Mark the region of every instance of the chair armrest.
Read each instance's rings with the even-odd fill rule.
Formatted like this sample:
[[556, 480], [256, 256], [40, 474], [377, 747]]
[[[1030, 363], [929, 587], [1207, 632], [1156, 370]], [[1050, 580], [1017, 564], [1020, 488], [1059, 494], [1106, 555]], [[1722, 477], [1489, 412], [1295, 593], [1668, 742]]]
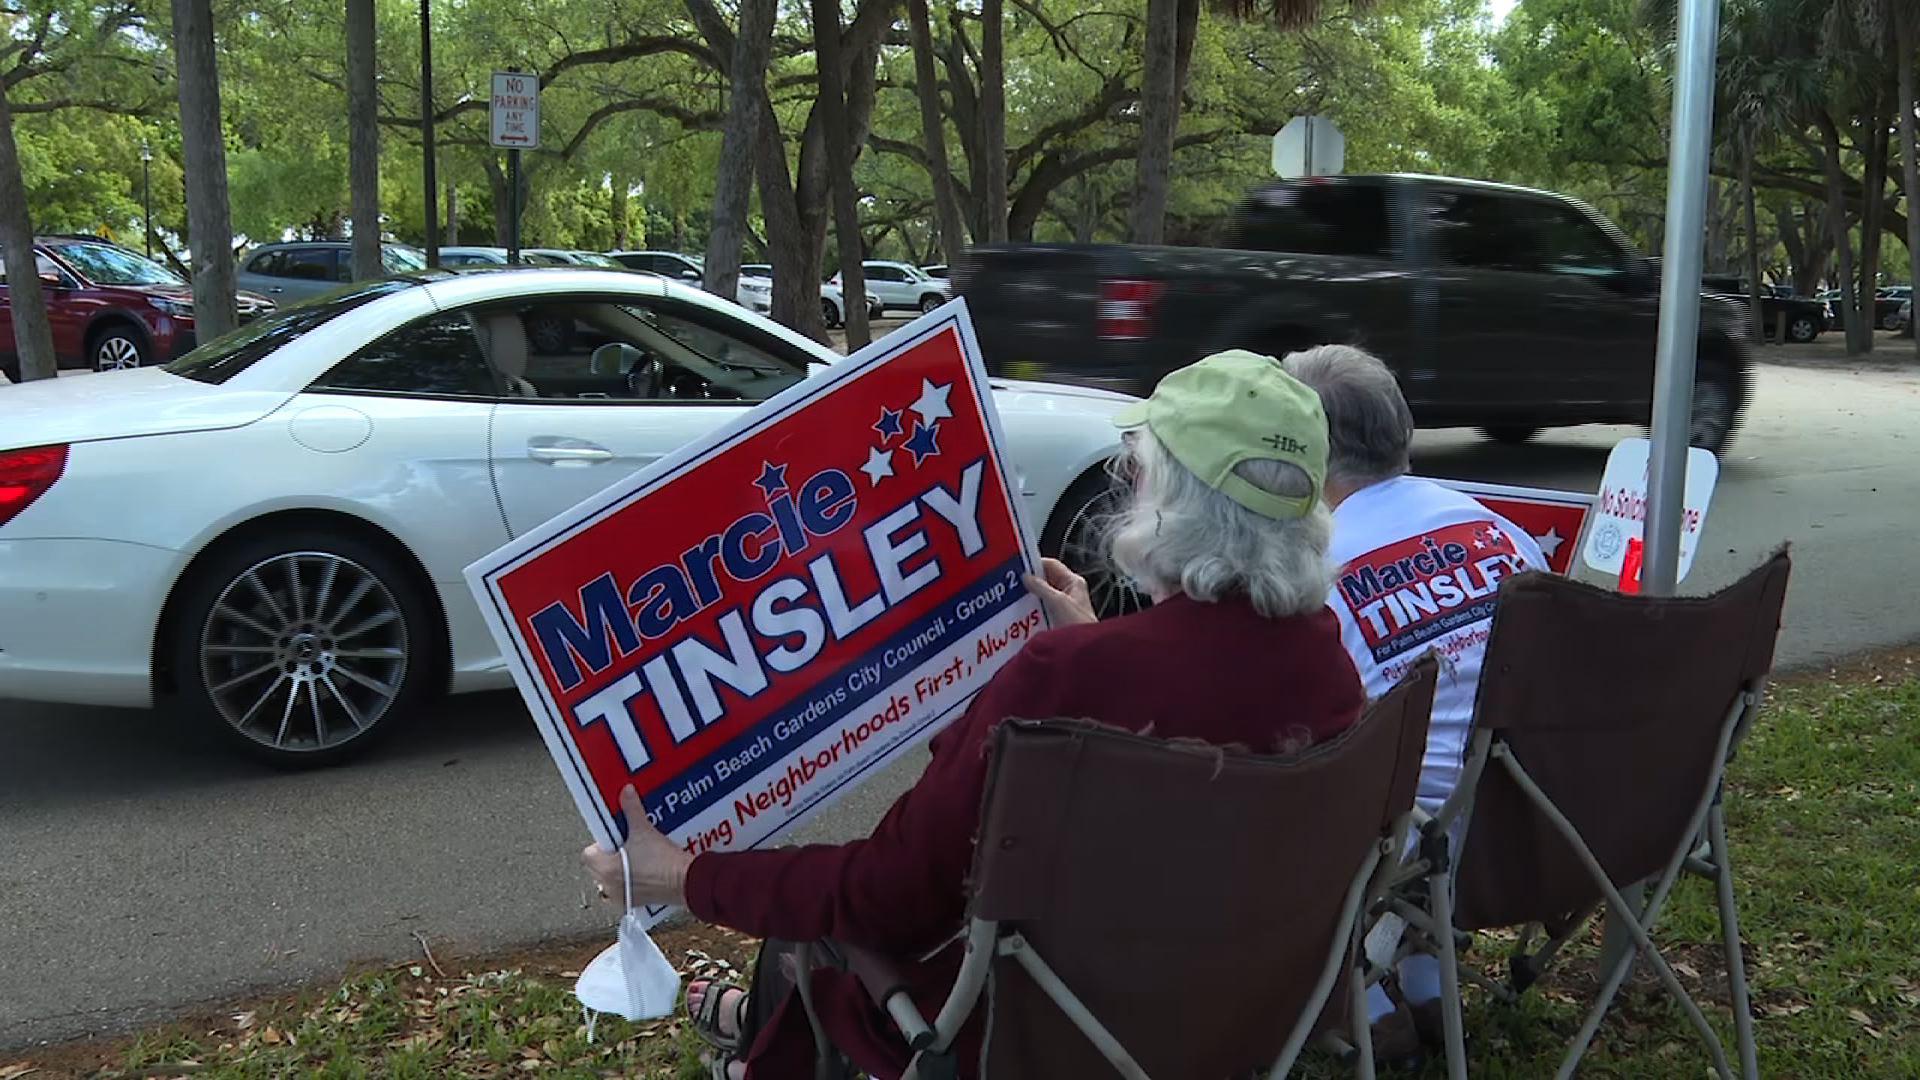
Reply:
[[840, 942], [830, 942], [831, 947], [843, 957], [849, 970], [859, 981], [875, 1005], [885, 1012], [902, 1032], [911, 1048], [917, 1050], [933, 1040], [934, 1031], [910, 998], [908, 981], [891, 959], [870, 950]]

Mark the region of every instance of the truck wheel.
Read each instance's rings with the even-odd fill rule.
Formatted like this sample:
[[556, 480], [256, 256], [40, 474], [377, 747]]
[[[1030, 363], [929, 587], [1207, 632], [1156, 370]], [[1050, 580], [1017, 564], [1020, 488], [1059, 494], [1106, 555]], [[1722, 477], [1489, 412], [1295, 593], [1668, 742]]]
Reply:
[[1815, 320], [1811, 316], [1801, 315], [1790, 320], [1788, 327], [1788, 336], [1793, 342], [1802, 344], [1812, 342], [1818, 337], [1820, 332]]
[[364, 751], [429, 695], [440, 640], [432, 606], [392, 554], [378, 546], [334, 530], [308, 528], [251, 538], [214, 553], [181, 587], [168, 645], [181, 706], [216, 729], [244, 752], [283, 768], [333, 764]]
[[1710, 450], [1716, 457], [1722, 456], [1732, 437], [1746, 403], [1747, 387], [1744, 375], [1726, 364], [1703, 356], [1700, 361], [1695, 381], [1689, 427], [1689, 445]]
[[1103, 469], [1095, 469], [1077, 480], [1062, 497], [1040, 539], [1040, 553], [1060, 560], [1086, 578], [1096, 613], [1102, 618], [1127, 614], [1150, 606], [1150, 599], [1137, 591], [1110, 563], [1102, 540], [1106, 520], [1121, 508], [1125, 493]]
[[1523, 444], [1530, 440], [1542, 430], [1539, 426], [1510, 425], [1482, 426], [1480, 432], [1491, 440], [1505, 444], [1514, 445]]

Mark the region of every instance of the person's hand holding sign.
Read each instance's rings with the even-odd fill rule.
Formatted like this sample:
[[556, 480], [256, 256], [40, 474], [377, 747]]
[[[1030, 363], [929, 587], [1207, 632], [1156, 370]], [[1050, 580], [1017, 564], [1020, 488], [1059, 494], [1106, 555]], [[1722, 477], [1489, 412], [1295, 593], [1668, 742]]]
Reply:
[[[694, 857], [658, 831], [651, 823], [634, 787], [629, 785], [621, 792], [620, 803], [628, 824], [627, 865], [630, 869], [632, 897], [635, 905], [685, 906], [685, 874]], [[603, 897], [622, 900], [625, 894], [620, 851], [607, 851], [596, 842], [588, 844], [582, 851], [582, 861], [593, 876]]]
[[1058, 627], [1099, 621], [1091, 600], [1087, 580], [1056, 558], [1043, 558], [1040, 565], [1044, 575], [1026, 574], [1023, 579], [1028, 589], [1043, 604], [1052, 626]]

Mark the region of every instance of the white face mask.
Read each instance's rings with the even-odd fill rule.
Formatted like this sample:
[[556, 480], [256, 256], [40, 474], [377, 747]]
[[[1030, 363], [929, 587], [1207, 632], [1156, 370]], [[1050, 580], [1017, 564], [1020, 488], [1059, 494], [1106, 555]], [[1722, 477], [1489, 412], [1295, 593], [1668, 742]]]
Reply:
[[[632, 906], [630, 881], [625, 895], [626, 909], [618, 926], [616, 943], [599, 954], [582, 971], [575, 985], [575, 995], [590, 1012], [612, 1013], [631, 1021], [664, 1017], [672, 1012], [678, 999], [679, 975], [647, 933], [638, 910]], [[622, 849], [623, 880], [629, 879], [626, 852]], [[591, 1016], [588, 1035], [591, 1040]]]

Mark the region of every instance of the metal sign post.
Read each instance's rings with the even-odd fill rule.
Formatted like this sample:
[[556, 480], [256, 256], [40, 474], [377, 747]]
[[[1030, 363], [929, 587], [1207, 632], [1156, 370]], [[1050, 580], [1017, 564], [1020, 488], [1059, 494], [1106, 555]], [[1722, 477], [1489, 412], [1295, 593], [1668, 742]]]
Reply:
[[1719, 6], [1719, 0], [1680, 0], [1669, 162], [1669, 179], [1653, 407], [1642, 592], [1651, 596], [1672, 595], [1677, 579], [1697, 346]]
[[518, 265], [520, 253], [520, 219], [522, 195], [520, 172], [520, 157], [522, 149], [536, 149], [539, 144], [539, 79], [536, 75], [520, 72], [494, 72], [492, 78], [490, 113], [490, 144], [508, 150], [509, 235], [506, 239], [509, 265]]

